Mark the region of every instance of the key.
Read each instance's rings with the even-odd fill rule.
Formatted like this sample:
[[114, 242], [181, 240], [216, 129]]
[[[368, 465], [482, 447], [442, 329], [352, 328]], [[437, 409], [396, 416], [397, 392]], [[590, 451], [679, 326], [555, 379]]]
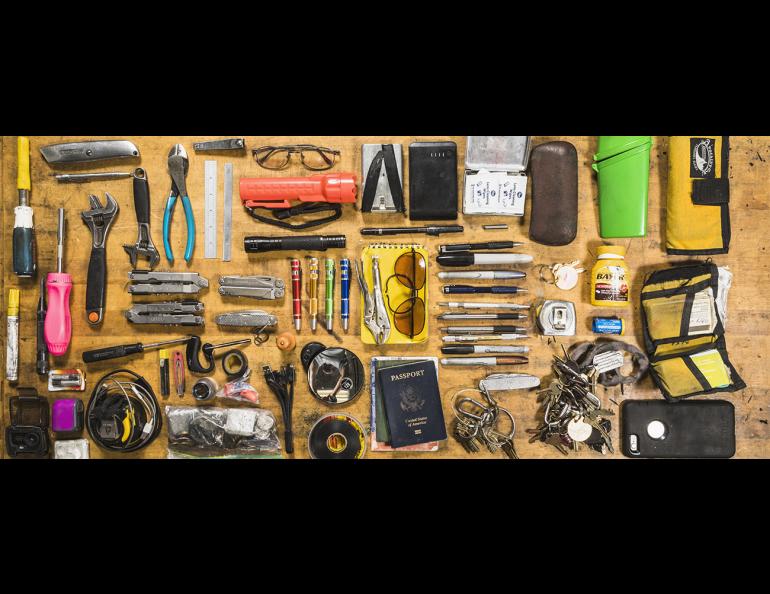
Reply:
[[615, 453], [614, 452], [611, 439], [608, 433], [602, 425], [602, 422], [597, 420], [596, 418], [584, 417], [586, 423], [598, 431], [602, 437], [608, 449], [611, 453]]

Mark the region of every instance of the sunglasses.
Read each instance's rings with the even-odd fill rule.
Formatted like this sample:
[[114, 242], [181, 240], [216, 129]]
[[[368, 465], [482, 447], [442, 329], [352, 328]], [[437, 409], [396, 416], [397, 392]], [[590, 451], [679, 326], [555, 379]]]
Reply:
[[322, 171], [330, 169], [335, 165], [340, 154], [339, 150], [311, 145], [287, 145], [283, 146], [264, 146], [252, 150], [252, 154], [258, 165], [264, 168], [274, 170], [282, 170], [289, 166], [293, 154], [299, 154], [302, 165], [307, 169], [313, 171]]
[[[394, 274], [389, 277], [386, 282], [385, 292], [389, 310], [394, 314], [394, 325], [400, 333], [412, 338], [418, 335], [423, 331], [426, 319], [425, 300], [418, 293], [425, 288], [426, 274], [426, 263], [423, 256], [413, 248], [409, 252], [402, 254], [396, 261], [394, 267]], [[410, 291], [410, 296], [394, 308], [391, 305], [388, 290], [390, 282], [393, 278]]]

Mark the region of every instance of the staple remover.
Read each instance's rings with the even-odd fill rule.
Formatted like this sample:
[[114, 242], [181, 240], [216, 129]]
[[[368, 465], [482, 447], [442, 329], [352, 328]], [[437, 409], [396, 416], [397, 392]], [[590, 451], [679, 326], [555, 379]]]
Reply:
[[106, 256], [106, 244], [107, 236], [114, 219], [119, 214], [119, 207], [117, 202], [110, 194], [106, 192], [106, 204], [104, 207], [95, 195], [89, 195], [91, 209], [81, 212], [81, 217], [92, 233], [92, 245], [87, 278], [86, 301], [86, 311], [89, 324], [94, 325], [99, 324], [103, 319], [106, 297], [106, 275], [107, 271]]
[[124, 313], [129, 322], [139, 324], [174, 325], [191, 326], [204, 326], [204, 318], [200, 315], [195, 315], [204, 312], [204, 304], [194, 300], [185, 300], [183, 301], [173, 301], [136, 304]]
[[273, 300], [283, 298], [285, 291], [285, 284], [283, 280], [275, 277], [267, 276], [222, 276], [219, 280], [220, 286], [219, 293], [224, 296], [228, 296], [249, 297], [257, 299], [266, 299]]
[[364, 302], [364, 323], [372, 334], [377, 345], [381, 345], [387, 342], [391, 329], [391, 325], [385, 305], [382, 291], [378, 257], [372, 257], [372, 267], [373, 291], [370, 291], [363, 273], [363, 263], [354, 262], [357, 277]]
[[174, 263], [174, 257], [170, 242], [170, 228], [177, 199], [181, 197], [187, 224], [187, 242], [184, 257], [185, 261], [190, 262], [194, 250], [196, 229], [194, 217], [186, 186], [186, 178], [189, 168], [189, 161], [185, 148], [180, 144], [176, 144], [171, 150], [168, 157], [168, 168], [172, 181], [172, 188], [164, 211], [163, 228], [163, 240], [166, 257], [170, 263]]
[[158, 272], [150, 270], [134, 270], [129, 273], [128, 278], [133, 283], [128, 286], [128, 293], [135, 295], [176, 294], [191, 294], [198, 293], [201, 289], [209, 286], [208, 280], [196, 273], [189, 272]]

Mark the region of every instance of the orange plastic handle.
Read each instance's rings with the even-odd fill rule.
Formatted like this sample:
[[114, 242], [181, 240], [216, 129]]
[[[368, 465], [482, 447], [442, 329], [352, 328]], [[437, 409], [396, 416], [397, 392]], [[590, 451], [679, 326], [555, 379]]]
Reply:
[[356, 175], [348, 173], [330, 173], [328, 174], [318, 174], [307, 177], [281, 178], [241, 178], [239, 183], [240, 197], [245, 207], [289, 208], [294, 201], [307, 202], [355, 203], [357, 190]]

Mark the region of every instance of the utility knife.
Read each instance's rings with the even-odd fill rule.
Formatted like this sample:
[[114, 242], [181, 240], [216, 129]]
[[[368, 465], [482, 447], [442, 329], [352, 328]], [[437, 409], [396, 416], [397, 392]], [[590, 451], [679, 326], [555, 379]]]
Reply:
[[45, 146], [40, 149], [43, 158], [50, 164], [87, 162], [112, 159], [139, 157], [140, 152], [134, 143], [126, 140], [102, 140], [100, 141], [91, 141], [56, 144]]

